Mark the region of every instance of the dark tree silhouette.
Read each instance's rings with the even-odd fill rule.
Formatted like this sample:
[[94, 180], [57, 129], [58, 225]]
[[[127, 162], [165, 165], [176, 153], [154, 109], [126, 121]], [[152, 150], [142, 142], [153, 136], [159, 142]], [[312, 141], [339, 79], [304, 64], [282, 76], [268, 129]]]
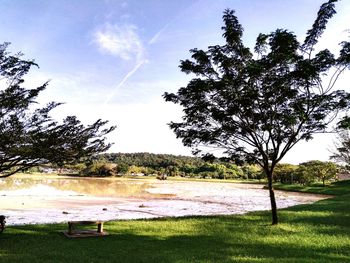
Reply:
[[74, 162], [81, 158], [105, 151], [111, 146], [106, 140], [104, 136], [114, 130], [114, 126], [106, 127], [107, 121], [98, 120], [91, 125], [85, 126], [74, 116], [68, 116], [60, 123], [53, 120], [50, 116], [50, 112], [61, 103], [51, 102], [40, 108], [35, 108], [37, 96], [47, 87], [48, 83], [44, 83], [42, 86], [32, 89], [23, 88], [24, 82], [23, 77], [27, 74], [32, 66], [38, 66], [34, 61], [21, 59], [22, 53], [12, 55], [7, 50], [9, 43], [0, 44], [0, 83], [1, 87], [0, 94], [0, 177], [7, 177], [21, 170], [42, 164], [51, 163], [61, 165]]
[[336, 142], [334, 144], [334, 149], [332, 149], [332, 154], [330, 158], [337, 162], [344, 164], [349, 167], [350, 163], [350, 135], [348, 130], [341, 130], [338, 134]]
[[[180, 67], [183, 72], [197, 75], [186, 86], [179, 89], [177, 93], [164, 93], [165, 100], [181, 105], [184, 113], [183, 122], [169, 124], [185, 146], [193, 147], [195, 153], [203, 152], [203, 146], [224, 149], [226, 154], [238, 162], [254, 162], [260, 165], [267, 174], [272, 214], [272, 224], [278, 224], [277, 209], [272, 181], [274, 168], [292, 147], [300, 141], [312, 139], [313, 134], [328, 132], [329, 125], [341, 110], [345, 110], [348, 106], [349, 93], [332, 89], [340, 74], [350, 65], [350, 42], [342, 42], [341, 54], [337, 57], [327, 49], [315, 53], [314, 48], [323, 32], [329, 19], [336, 13], [334, 7], [335, 0], [331, 0], [321, 6], [312, 28], [308, 31], [304, 43], [299, 43], [295, 35], [288, 30], [280, 29], [268, 34], [259, 34], [253, 52], [242, 43], [243, 30], [233, 10], [225, 10], [223, 17], [224, 26], [222, 28], [226, 44], [222, 45], [209, 46], [207, 51], [192, 48], [192, 60], [181, 61]], [[326, 74], [330, 78], [324, 81]]]

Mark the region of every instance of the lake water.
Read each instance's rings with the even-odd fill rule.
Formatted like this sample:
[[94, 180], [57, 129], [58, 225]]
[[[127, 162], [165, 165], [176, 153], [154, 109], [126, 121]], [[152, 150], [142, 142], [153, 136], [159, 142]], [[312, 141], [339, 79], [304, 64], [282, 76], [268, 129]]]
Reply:
[[[66, 222], [72, 220], [105, 220], [151, 218], [169, 216], [205, 215], [224, 214], [241, 214], [251, 211], [270, 210], [268, 190], [262, 189], [263, 185], [182, 181], [163, 181], [144, 179], [105, 178], [85, 178], [23, 175], [0, 180], [0, 213], [6, 216], [8, 225]], [[328, 197], [325, 196], [276, 191], [277, 204], [279, 208], [314, 202]]]

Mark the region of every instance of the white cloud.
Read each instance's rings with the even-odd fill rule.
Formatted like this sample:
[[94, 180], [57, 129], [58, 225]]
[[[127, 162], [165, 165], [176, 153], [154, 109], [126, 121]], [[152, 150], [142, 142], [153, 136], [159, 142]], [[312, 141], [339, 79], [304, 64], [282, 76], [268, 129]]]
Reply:
[[106, 23], [103, 27], [96, 31], [94, 35], [94, 42], [99, 46], [100, 51], [108, 53], [114, 56], [122, 58], [124, 60], [135, 60], [139, 63], [145, 59], [145, 50], [142, 43], [137, 33], [136, 34], [137, 27], [133, 25], [127, 24], [119, 26], [120, 25], [113, 25]]
[[118, 83], [114, 89], [110, 93], [105, 100], [104, 104], [106, 104], [117, 94], [119, 90], [129, 78], [133, 76], [139, 69], [143, 64], [148, 63], [145, 54], [145, 49], [140, 38], [137, 33], [137, 27], [133, 25], [128, 24], [120, 25], [113, 25], [106, 23], [103, 27], [96, 31], [94, 35], [94, 40], [97, 44], [100, 50], [127, 61], [131, 61], [134, 62], [134, 67], [128, 71], [125, 75], [122, 80], [118, 81]]

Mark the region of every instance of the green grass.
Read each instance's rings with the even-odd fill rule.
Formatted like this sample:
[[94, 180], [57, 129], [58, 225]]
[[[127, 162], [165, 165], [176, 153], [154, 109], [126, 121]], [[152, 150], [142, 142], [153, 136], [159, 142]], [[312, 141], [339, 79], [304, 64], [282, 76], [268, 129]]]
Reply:
[[[334, 198], [324, 200], [308, 205], [301, 205], [279, 211], [280, 224], [276, 226], [270, 226], [270, 215], [269, 211], [251, 213], [240, 216], [224, 216], [172, 218], [148, 220], [115, 221], [106, 223], [105, 229], [111, 235], [101, 238], [67, 239], [61, 232], [68, 227], [64, 224], [17, 226], [8, 227], [0, 237], [0, 262], [22, 263], [61, 262], [162, 262], [166, 263], [175, 262], [311, 262], [350, 262], [350, 190], [349, 181], [335, 184], [327, 188], [339, 195]], [[341, 195], [344, 190], [347, 194]]]
[[350, 180], [345, 180], [347, 181], [341, 181], [335, 182], [329, 185], [325, 186], [319, 183], [308, 186], [304, 186], [299, 184], [294, 184], [290, 185], [286, 184], [275, 184], [274, 187], [275, 189], [287, 191], [294, 191], [312, 193], [320, 194], [333, 195], [342, 195], [350, 193]]

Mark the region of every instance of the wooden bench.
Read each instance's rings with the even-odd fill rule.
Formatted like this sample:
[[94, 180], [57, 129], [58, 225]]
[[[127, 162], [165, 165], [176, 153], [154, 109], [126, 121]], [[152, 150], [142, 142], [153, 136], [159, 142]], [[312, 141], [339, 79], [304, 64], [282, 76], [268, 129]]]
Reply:
[[[72, 238], [81, 237], [88, 237], [105, 236], [109, 234], [103, 231], [103, 227], [104, 221], [69, 221], [68, 224], [68, 231], [64, 231], [64, 234], [68, 237]], [[79, 226], [86, 225], [97, 225], [97, 230], [81, 230], [77, 229], [77, 226], [81, 225]]]

